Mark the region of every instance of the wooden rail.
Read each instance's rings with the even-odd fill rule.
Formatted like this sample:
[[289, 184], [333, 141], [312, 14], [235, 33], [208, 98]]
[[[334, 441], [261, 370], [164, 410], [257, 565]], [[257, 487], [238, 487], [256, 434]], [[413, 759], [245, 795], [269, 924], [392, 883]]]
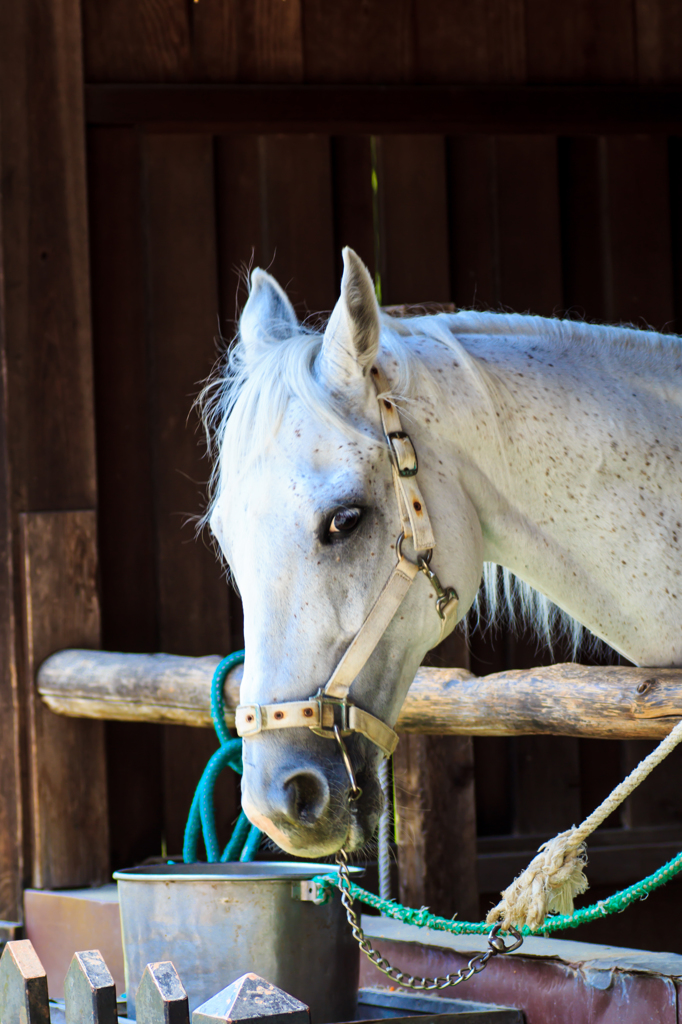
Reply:
[[[435, 734], [501, 736], [542, 734], [615, 739], [662, 738], [682, 716], [682, 670], [636, 668], [616, 666], [596, 667], [562, 664], [544, 668], [508, 671], [479, 678], [463, 669], [420, 669], [407, 697], [396, 728], [403, 732]], [[82, 650], [64, 650], [45, 660], [38, 673], [38, 691], [49, 708], [58, 714], [76, 717], [210, 726], [210, 684], [219, 656], [196, 658], [156, 654], [129, 654]], [[225, 688], [228, 724], [233, 724], [234, 707], [238, 704], [241, 666], [229, 673]]]
[[153, 131], [174, 132], [256, 133], [389, 134], [395, 133], [462, 134], [677, 134], [682, 126], [682, 89], [678, 86], [568, 85], [473, 85], [203, 84], [90, 84], [85, 86], [86, 119], [92, 125], [137, 125]]

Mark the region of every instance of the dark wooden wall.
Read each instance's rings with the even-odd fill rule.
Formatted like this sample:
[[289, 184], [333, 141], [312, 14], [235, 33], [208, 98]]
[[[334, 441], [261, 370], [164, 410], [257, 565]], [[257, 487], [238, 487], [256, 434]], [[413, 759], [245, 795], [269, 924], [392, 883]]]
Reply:
[[500, 83], [579, 82], [646, 83], [679, 82], [682, 77], [682, 12], [675, 0], [541, 0], [368, 0], [359, 5], [355, 0], [254, 0], [248, 4], [235, 0], [202, 0], [195, 4], [179, 0], [84, 0], [85, 76], [91, 82], [413, 82]]
[[[94, 810], [78, 839], [86, 852], [62, 851], [56, 873], [42, 829], [40, 780], [53, 769], [36, 740], [47, 729], [51, 758], [62, 728], [34, 710], [29, 666], [53, 646], [100, 644], [105, 648], [192, 654], [223, 653], [241, 646], [240, 608], [205, 537], [194, 536], [209, 469], [192, 403], [245, 296], [242, 271], [252, 263], [270, 266], [302, 313], [329, 310], [337, 297], [341, 245], [352, 244], [381, 278], [384, 303], [435, 301], [682, 328], [682, 144], [661, 134], [518, 134], [511, 122], [508, 133], [420, 134], [421, 125], [373, 140], [379, 192], [371, 193], [372, 141], [364, 134], [276, 134], [161, 130], [141, 122], [91, 123], [85, 140], [81, 84], [330, 83], [667, 86], [682, 80], [682, 10], [673, 0], [457, 1], [198, 0], [71, 0], [63, 5], [21, 0], [0, 8], [0, 90], [4, 275], [0, 327], [8, 371], [0, 402], [0, 553], [5, 575], [0, 580], [0, 742], [0, 918], [19, 917], [20, 880], [74, 885], [106, 874], [102, 837]], [[587, 813], [641, 751], [632, 744], [527, 738], [470, 741], [410, 740], [395, 771], [406, 820], [431, 824], [428, 865], [401, 859], [410, 892], [444, 912], [476, 913], [474, 810], [479, 824], [478, 872], [483, 904], [511, 878], [533, 843]], [[97, 749], [90, 798], [108, 818], [112, 867], [179, 849], [191, 792], [215, 742], [209, 731], [108, 723], [105, 772], [102, 731], [80, 735], [78, 722], [69, 743], [74, 794]], [[659, 771], [604, 840], [630, 852], [604, 857], [595, 880], [610, 889], [633, 880], [642, 865], [655, 867], [682, 838], [678, 759]], [[439, 657], [467, 659], [479, 673], [543, 661], [531, 640], [502, 634], [453, 644]], [[97, 612], [37, 633], [35, 622], [72, 594], [75, 584], [58, 557], [78, 541], [83, 571], [78, 593], [88, 606], [98, 556]], [[632, 926], [598, 936], [654, 947], [663, 912], [653, 896]], [[225, 830], [237, 811], [236, 786], [225, 782], [219, 798]], [[50, 558], [43, 539], [55, 545], [52, 577], [39, 589], [35, 574]], [[29, 517], [58, 512], [71, 515], [67, 527]], [[59, 796], [76, 835], [78, 808]], [[442, 880], [454, 873], [464, 881], [449, 894]]]

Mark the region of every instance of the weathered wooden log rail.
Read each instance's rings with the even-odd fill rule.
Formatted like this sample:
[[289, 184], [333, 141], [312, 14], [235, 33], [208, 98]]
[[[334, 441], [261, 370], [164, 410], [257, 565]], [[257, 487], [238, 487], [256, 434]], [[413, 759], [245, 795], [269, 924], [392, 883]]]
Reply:
[[[662, 738], [682, 716], [682, 670], [563, 664], [542, 668], [509, 671], [478, 678], [466, 670], [421, 668], [410, 690], [397, 725], [398, 731], [441, 735], [504, 736], [538, 734], [617, 739]], [[38, 672], [38, 691], [49, 708], [56, 713], [73, 717], [210, 726], [210, 684], [219, 656], [196, 658], [156, 654], [131, 654], [67, 649], [47, 658]], [[232, 724], [242, 675], [240, 666], [227, 676], [225, 691], [228, 724]]]

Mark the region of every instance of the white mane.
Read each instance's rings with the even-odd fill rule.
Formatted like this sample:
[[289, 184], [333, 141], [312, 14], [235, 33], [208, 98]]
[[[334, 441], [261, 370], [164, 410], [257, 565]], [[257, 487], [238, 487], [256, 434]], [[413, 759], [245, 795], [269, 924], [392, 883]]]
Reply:
[[[229, 484], [232, 467], [239, 466], [241, 471], [264, 453], [278, 430], [288, 402], [295, 397], [311, 415], [350, 434], [355, 432], [318, 379], [316, 363], [324, 335], [302, 326], [283, 341], [280, 332], [260, 333], [257, 352], [247, 357], [245, 346], [238, 338], [230, 348], [198, 398], [213, 464], [209, 507], [203, 521], [208, 521], [219, 493]], [[408, 408], [417, 382], [438, 386], [408, 343], [411, 336], [428, 337], [439, 341], [453, 351], [486, 402], [493, 408], [501, 385], [492, 371], [466, 349], [466, 335], [503, 335], [511, 343], [536, 337], [540, 343], [560, 349], [568, 345], [616, 349], [621, 354], [646, 351], [645, 367], [655, 368], [668, 363], [678, 376], [682, 354], [682, 338], [629, 327], [616, 327], [518, 314], [466, 311], [396, 318], [383, 313], [379, 357], [387, 355], [398, 369], [391, 398]], [[574, 655], [581, 643], [583, 628], [558, 609], [547, 598], [494, 563], [484, 565], [483, 584], [474, 612], [492, 624], [504, 619], [514, 626], [520, 620], [530, 625], [550, 647], [559, 627], [568, 636]]]

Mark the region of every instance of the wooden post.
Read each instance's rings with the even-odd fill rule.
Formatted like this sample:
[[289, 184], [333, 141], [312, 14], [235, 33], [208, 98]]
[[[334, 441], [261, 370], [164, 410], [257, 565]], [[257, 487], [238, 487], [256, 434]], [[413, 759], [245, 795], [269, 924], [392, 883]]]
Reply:
[[138, 1024], [189, 1024], [188, 997], [174, 966], [170, 961], [148, 964], [145, 969], [136, 995], [135, 1010]]
[[[103, 722], [71, 720], [50, 713], [31, 684], [28, 689], [29, 727], [29, 758], [33, 835], [33, 875], [35, 888], [74, 886], [106, 881], [108, 873], [108, 826]], [[97, 594], [96, 529], [95, 512], [32, 513], [21, 516], [26, 624], [26, 679], [34, 681], [40, 662], [64, 642], [97, 647], [99, 640], [100, 617]]]
[[20, 940], [7, 943], [0, 960], [0, 1021], [4, 1024], [50, 1024], [47, 980], [46, 973], [29, 940]]
[[[473, 742], [470, 736], [408, 735], [402, 736], [394, 757], [394, 767], [396, 798], [400, 902], [408, 906], [429, 906], [438, 914], [448, 916], [456, 914], [463, 920], [477, 920], [479, 915], [476, 857], [476, 819]], [[442, 657], [455, 665], [467, 665], [468, 655], [463, 637], [459, 633], [445, 642]]]
[[403, 735], [394, 758], [398, 831], [399, 901], [408, 906], [429, 906], [434, 913], [447, 917], [457, 914], [460, 919], [477, 920], [479, 915], [476, 864], [476, 832], [473, 745], [470, 737], [443, 737]]
[[116, 990], [113, 978], [99, 950], [92, 950], [75, 953], [65, 979], [64, 988], [66, 1024], [117, 1024]]

